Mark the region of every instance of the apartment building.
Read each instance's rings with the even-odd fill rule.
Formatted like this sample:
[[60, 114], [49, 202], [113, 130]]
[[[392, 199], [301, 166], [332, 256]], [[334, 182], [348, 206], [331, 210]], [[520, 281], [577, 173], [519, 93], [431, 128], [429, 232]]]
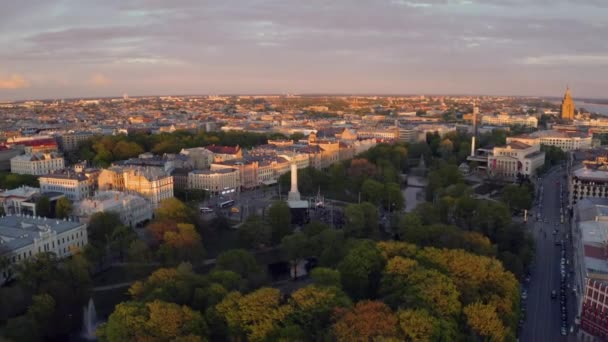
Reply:
[[214, 160], [214, 153], [208, 149], [201, 147], [196, 148], [182, 149], [180, 152], [181, 155], [187, 156], [190, 160], [194, 169], [202, 170], [209, 169]]
[[91, 132], [83, 131], [74, 131], [65, 133], [59, 135], [57, 141], [58, 139], [60, 149], [65, 152], [77, 150], [80, 144], [92, 138], [95, 135]]
[[481, 125], [500, 126], [512, 126], [519, 125], [523, 126], [536, 128], [538, 125], [538, 120], [535, 116], [521, 115], [510, 115], [506, 113], [502, 113], [495, 115], [488, 115], [484, 114], [481, 119]]
[[15, 266], [24, 261], [44, 252], [51, 252], [61, 258], [71, 256], [75, 250], [84, 248], [88, 244], [87, 228], [86, 224], [67, 220], [58, 220], [36, 217], [10, 214], [0, 218], [0, 257], [6, 257], [9, 262], [8, 268], [0, 270], [0, 284], [14, 277]]
[[15, 215], [27, 214], [31, 215], [35, 213], [35, 202], [33, 199], [40, 194], [40, 189], [38, 188], [26, 186], [22, 186], [11, 190], [0, 191], [0, 202], [5, 214], [17, 214]]
[[116, 166], [102, 170], [98, 179], [98, 186], [99, 190], [133, 191], [148, 199], [152, 203], [153, 207], [157, 207], [162, 200], [173, 197], [173, 177], [169, 175], [160, 168], [150, 167], [124, 166]]
[[41, 153], [20, 155], [12, 158], [10, 162], [11, 166], [11, 172], [19, 174], [40, 175], [48, 174], [61, 169], [65, 168], [65, 162], [63, 156], [54, 152], [52, 153]]
[[97, 185], [97, 178], [99, 174], [99, 170], [79, 171], [68, 169], [64, 169], [39, 177], [40, 188], [42, 192], [58, 192], [64, 194], [66, 198], [72, 201], [79, 201], [92, 195]]
[[153, 210], [152, 203], [143, 197], [139, 195], [117, 191], [101, 191], [90, 197], [74, 204], [73, 215], [78, 217], [81, 222], [88, 222], [92, 215], [99, 212], [113, 212], [118, 214], [123, 224], [132, 227], [138, 226], [152, 219], [153, 215]]
[[538, 144], [548, 146], [553, 146], [558, 147], [564, 151], [570, 151], [582, 149], [588, 149], [592, 147], [593, 134], [576, 131], [546, 130], [543, 130], [527, 134], [507, 138], [507, 142], [518, 141], [529, 145]]
[[191, 171], [188, 175], [188, 187], [191, 189], [198, 189], [207, 191], [213, 195], [225, 195], [239, 192], [241, 187], [240, 180], [240, 173], [238, 169], [234, 168], [220, 168], [222, 169], [210, 170], [197, 170]]

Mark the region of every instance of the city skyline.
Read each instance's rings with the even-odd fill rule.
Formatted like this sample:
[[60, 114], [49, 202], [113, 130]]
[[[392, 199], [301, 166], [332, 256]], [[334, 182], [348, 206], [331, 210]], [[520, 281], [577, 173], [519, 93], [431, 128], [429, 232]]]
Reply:
[[460, 94], [467, 95], [560, 96], [568, 83], [577, 98], [604, 98], [608, 82], [601, 76], [608, 65], [608, 45], [600, 39], [608, 30], [608, 4], [596, 0], [560, 1], [533, 0], [477, 1], [459, 0], [383, 1], [355, 5], [345, 1], [321, 2], [236, 1], [201, 4], [197, 1], [114, 1], [87, 3], [65, 0], [5, 4], [0, 17], [0, 41], [5, 48], [0, 53], [0, 100], [13, 100], [120, 96], [124, 93], [134, 96], [177, 94], [255, 94], [274, 93], [389, 94]]

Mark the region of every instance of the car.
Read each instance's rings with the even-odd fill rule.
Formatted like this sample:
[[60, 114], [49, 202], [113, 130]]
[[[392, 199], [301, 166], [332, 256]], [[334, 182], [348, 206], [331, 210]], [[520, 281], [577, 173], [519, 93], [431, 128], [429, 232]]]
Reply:
[[231, 213], [240, 213], [240, 212], [239, 208], [235, 207], [233, 207], [230, 209]]
[[525, 290], [523, 290], [521, 296], [521, 297], [523, 300], [527, 299], [527, 291]]
[[556, 290], [552, 290], [551, 295], [551, 299], [556, 299], [557, 295]]
[[213, 211], [214, 210], [208, 207], [201, 207], [200, 210], [201, 213], [212, 213]]

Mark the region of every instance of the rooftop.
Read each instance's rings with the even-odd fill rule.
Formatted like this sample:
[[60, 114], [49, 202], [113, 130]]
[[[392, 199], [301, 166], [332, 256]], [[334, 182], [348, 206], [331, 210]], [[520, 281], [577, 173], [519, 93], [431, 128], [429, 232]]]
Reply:
[[34, 243], [34, 239], [38, 238], [44, 233], [53, 231], [59, 234], [83, 226], [79, 222], [50, 219], [37, 217], [27, 216], [8, 215], [0, 218], [0, 246], [4, 247], [10, 251], [16, 249], [21, 248]]
[[608, 181], [608, 171], [601, 170], [597, 170], [586, 168], [581, 168], [574, 171], [573, 170], [573, 175], [579, 179], [583, 180], [592, 181], [596, 181], [603, 182]]
[[224, 168], [226, 169], [208, 170], [195, 170], [191, 171], [191, 173], [196, 174], [205, 174], [209, 175], [214, 174], [225, 174], [232, 173], [238, 171], [237, 169], [231, 168]]

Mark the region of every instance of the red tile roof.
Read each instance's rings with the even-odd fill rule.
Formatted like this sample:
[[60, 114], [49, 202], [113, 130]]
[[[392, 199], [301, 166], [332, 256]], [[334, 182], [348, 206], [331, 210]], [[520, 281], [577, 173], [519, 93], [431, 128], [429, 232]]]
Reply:
[[236, 146], [221, 146], [212, 145], [204, 147], [208, 150], [214, 153], [221, 154], [236, 154], [240, 151], [240, 147], [238, 145]]

